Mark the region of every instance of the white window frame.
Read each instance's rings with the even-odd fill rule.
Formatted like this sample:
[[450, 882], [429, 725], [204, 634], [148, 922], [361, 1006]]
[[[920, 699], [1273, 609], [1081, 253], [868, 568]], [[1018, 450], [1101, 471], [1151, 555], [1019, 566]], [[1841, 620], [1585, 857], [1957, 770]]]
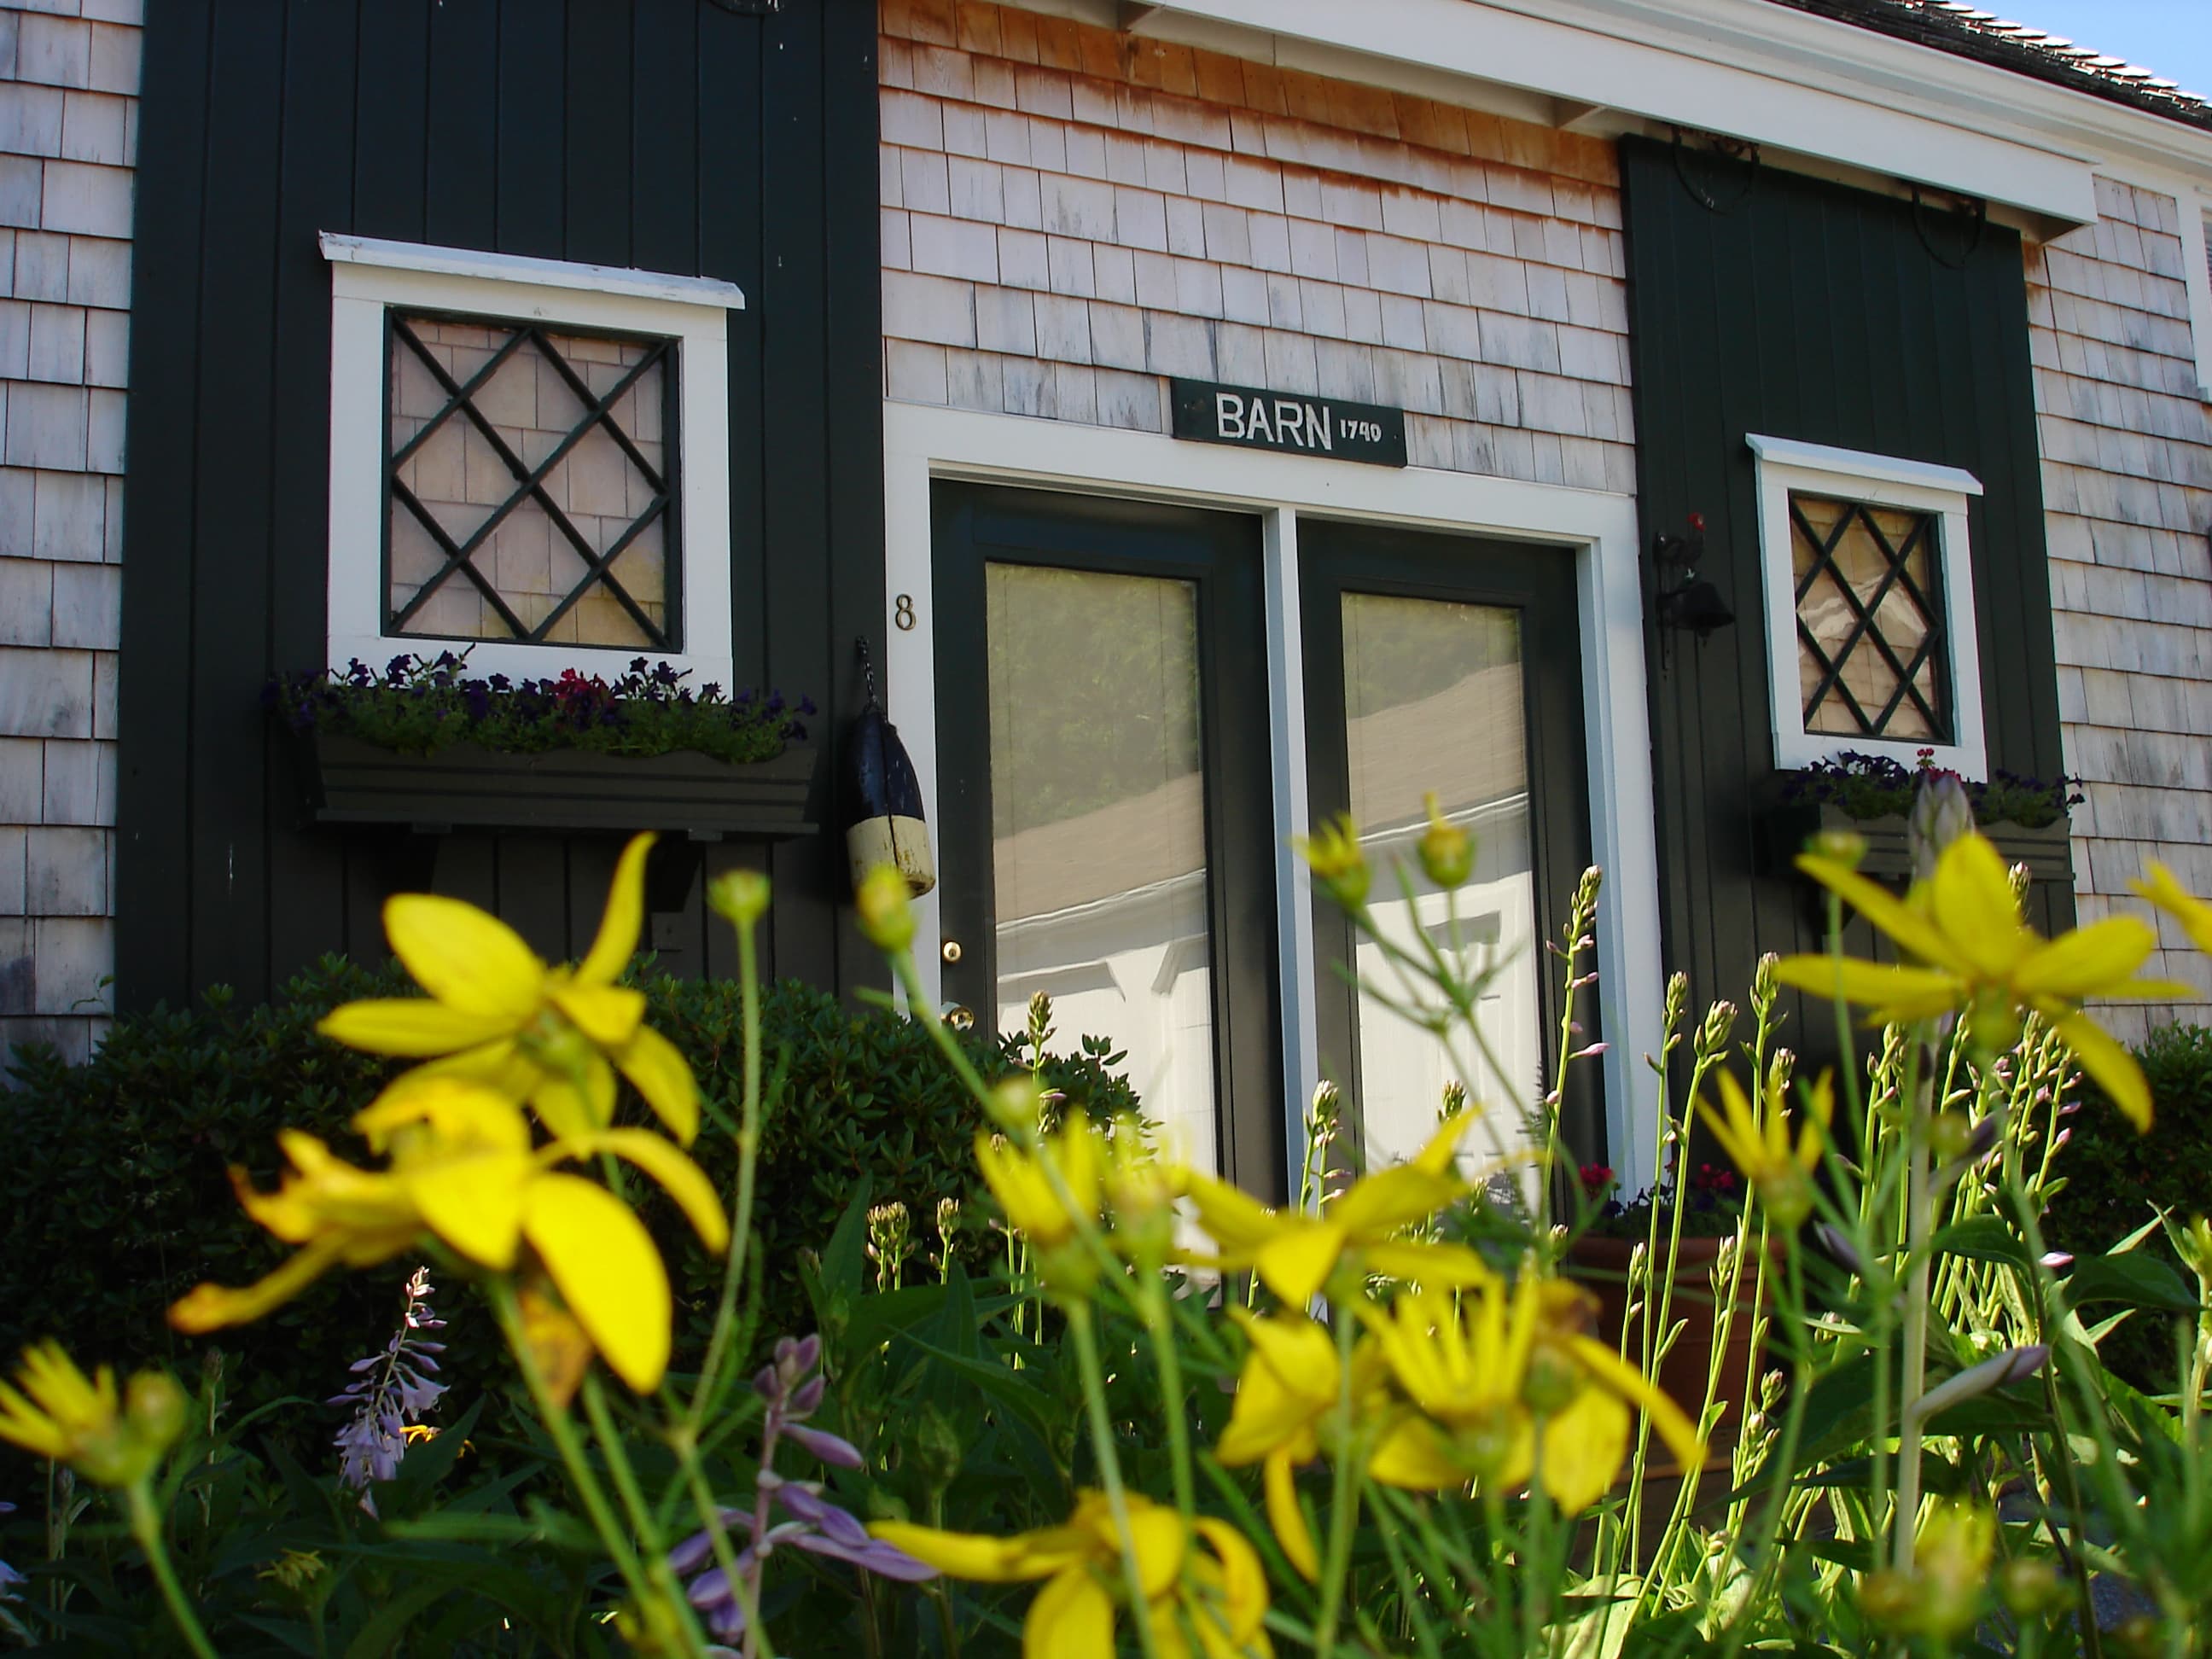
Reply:
[[[333, 271], [326, 655], [329, 667], [342, 669], [355, 657], [379, 668], [393, 654], [468, 649], [471, 671], [522, 678], [556, 676], [566, 668], [614, 680], [641, 653], [691, 672], [694, 684], [731, 684], [732, 675], [726, 312], [744, 307], [743, 291], [729, 282], [325, 234], [319, 245]], [[572, 329], [665, 336], [678, 340], [679, 525], [681, 651], [657, 653], [635, 648], [460, 640], [387, 633], [385, 565], [387, 311], [393, 307], [459, 313]]]
[[[1655, 1183], [1656, 1097], [1642, 1055], [1659, 1053], [1664, 991], [1638, 521], [1631, 496], [1434, 470], [1332, 465], [1300, 457], [1181, 442], [1161, 434], [886, 401], [884, 404], [888, 696], [933, 816], [939, 796], [930, 486], [943, 477], [1233, 508], [1257, 516], [1262, 526], [1276, 854], [1286, 1146], [1299, 1146], [1304, 1107], [1319, 1078], [1316, 957], [1309, 873], [1287, 842], [1309, 826], [1297, 529], [1303, 514], [1425, 527], [1549, 544], [1576, 564], [1593, 855], [1606, 874], [1597, 933], [1608, 1155], [1630, 1192]], [[921, 937], [943, 937], [935, 891], [916, 903]], [[932, 949], [917, 962], [927, 995], [942, 1000], [940, 963]]]
[[[1974, 780], [1986, 780], [1988, 767], [1968, 516], [1968, 501], [1984, 493], [1980, 481], [1965, 470], [1941, 465], [1753, 434], [1747, 440], [1755, 459], [1772, 736], [1777, 769], [1791, 771], [1848, 750], [1884, 756], [1911, 767], [1923, 750], [1932, 750], [1931, 764]], [[1799, 671], [1797, 605], [1789, 500], [1793, 490], [1936, 515], [1936, 550], [1954, 737], [1949, 743], [1808, 732], [1804, 726]]]
[[2212, 401], [2212, 212], [2200, 190], [2183, 185], [2176, 189], [2182, 231], [2184, 276], [2189, 307], [2199, 400]]

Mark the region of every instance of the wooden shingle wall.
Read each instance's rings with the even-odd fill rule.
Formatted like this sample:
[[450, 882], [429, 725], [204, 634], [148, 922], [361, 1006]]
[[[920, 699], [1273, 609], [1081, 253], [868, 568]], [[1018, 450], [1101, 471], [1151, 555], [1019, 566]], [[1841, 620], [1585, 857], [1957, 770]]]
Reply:
[[106, 976], [112, 972], [121, 483], [142, 0], [40, 0], [0, 7], [0, 1053], [18, 1042], [46, 1041], [81, 1059], [106, 1023]]
[[1628, 493], [1635, 484], [1617, 165], [1610, 144], [1586, 137], [973, 0], [883, 0], [881, 64], [885, 386], [892, 399], [1159, 431], [1166, 422], [1165, 376], [1212, 380], [1406, 407], [1413, 464]]
[[[2032, 344], [2046, 508], [2066, 765], [2085, 781], [2086, 803], [2074, 809], [2078, 904], [2083, 921], [2118, 911], [2144, 912], [2128, 888], [2152, 857], [2166, 861], [2193, 891], [2212, 895], [2212, 416], [2199, 398], [2182, 259], [2206, 257], [2201, 240], [2185, 245], [2174, 198], [2099, 179], [2099, 222], [2027, 253]], [[2179, 1007], [2111, 1009], [2110, 1019], [2124, 1036], [2170, 1018], [2212, 1020], [2212, 968], [2168, 922], [2165, 951], [2146, 970], [2206, 988], [2201, 1001]]]

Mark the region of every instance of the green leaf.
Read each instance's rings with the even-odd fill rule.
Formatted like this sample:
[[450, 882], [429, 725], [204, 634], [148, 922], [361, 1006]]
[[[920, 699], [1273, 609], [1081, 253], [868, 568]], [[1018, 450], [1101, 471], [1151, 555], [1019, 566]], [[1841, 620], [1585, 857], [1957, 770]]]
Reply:
[[2134, 1307], [2192, 1316], [2201, 1312], [2200, 1298], [2185, 1286], [2176, 1271], [2157, 1258], [2139, 1254], [2093, 1257], [2079, 1263], [2067, 1283], [2068, 1299], [2077, 1308], [2096, 1302], [2116, 1302]]
[[2004, 1263], [2025, 1272], [2032, 1272], [2034, 1265], [2025, 1244], [2002, 1220], [1993, 1215], [1981, 1215], [1944, 1227], [1935, 1235], [1930, 1243], [1935, 1250], [1977, 1260]]

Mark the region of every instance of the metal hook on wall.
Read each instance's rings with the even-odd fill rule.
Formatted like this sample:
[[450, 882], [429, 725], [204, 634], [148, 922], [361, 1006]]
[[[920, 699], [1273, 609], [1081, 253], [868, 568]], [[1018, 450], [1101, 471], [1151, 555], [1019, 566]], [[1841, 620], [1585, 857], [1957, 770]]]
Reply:
[[1686, 147], [1681, 126], [1671, 125], [1673, 161], [1676, 176], [1686, 192], [1706, 211], [1723, 217], [1735, 213], [1749, 200], [1759, 181], [1763, 162], [1759, 145], [1711, 133], [1702, 134], [1711, 155], [1727, 161], [1746, 162], [1746, 170], [1739, 191], [1724, 204], [1692, 179], [1685, 165]]
[[1972, 228], [1962, 253], [1955, 261], [1941, 252], [1930, 239], [1925, 221], [1925, 207], [1922, 186], [1917, 181], [1911, 184], [1914, 228], [1923, 248], [1939, 264], [1954, 270], [1965, 270], [1982, 245], [1988, 222], [1988, 204], [1986, 198], [1960, 197], [1954, 216], [1967, 220]]

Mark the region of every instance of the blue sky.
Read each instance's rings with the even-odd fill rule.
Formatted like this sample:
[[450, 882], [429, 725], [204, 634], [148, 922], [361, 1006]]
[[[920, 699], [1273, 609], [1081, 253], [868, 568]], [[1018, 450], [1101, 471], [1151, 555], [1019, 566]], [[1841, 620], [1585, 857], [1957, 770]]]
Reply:
[[2148, 68], [2195, 92], [2212, 98], [2212, 0], [2012, 0], [2001, 15]]

